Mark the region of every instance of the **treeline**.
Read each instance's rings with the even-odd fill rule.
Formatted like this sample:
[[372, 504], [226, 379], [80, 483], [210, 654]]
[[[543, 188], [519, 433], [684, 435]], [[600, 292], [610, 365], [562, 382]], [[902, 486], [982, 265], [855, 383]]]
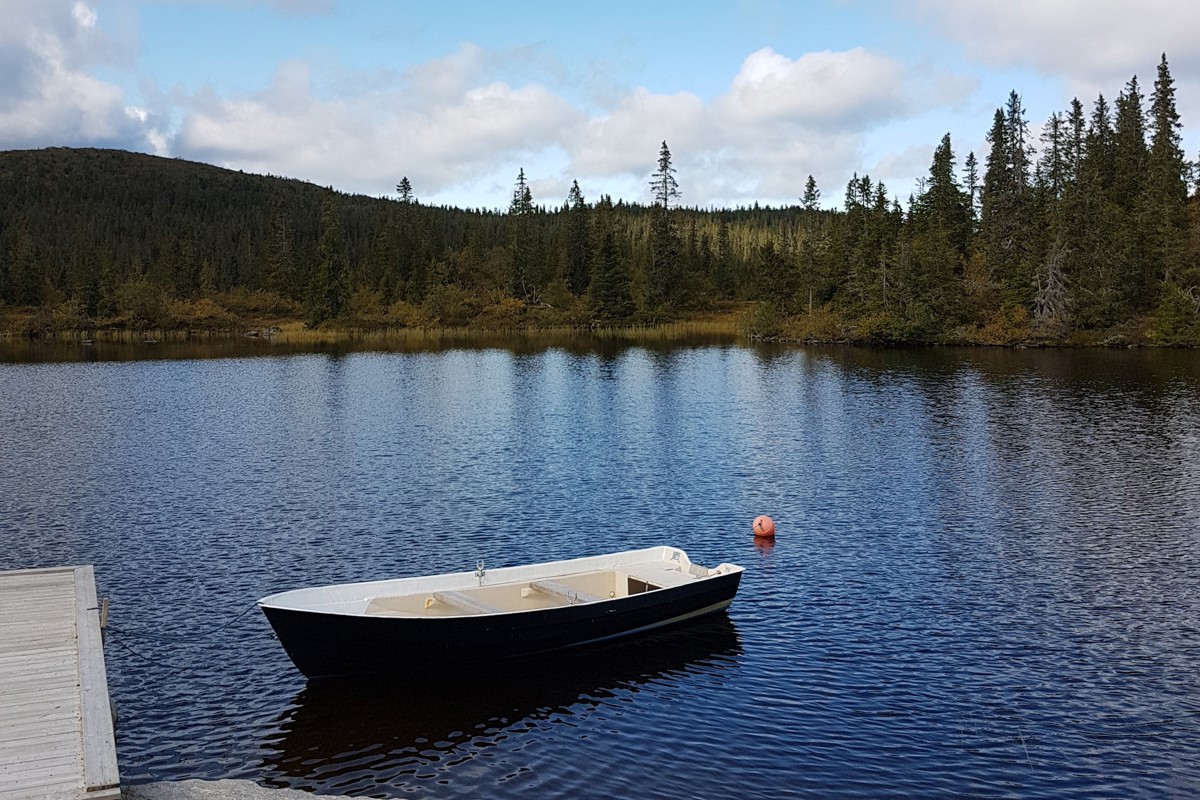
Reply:
[[30, 333], [108, 328], [236, 329], [253, 321], [304, 319], [308, 325], [359, 328], [469, 325], [492, 328], [656, 323], [728, 301], [752, 301], [742, 320], [747, 333], [766, 337], [887, 343], [1200, 343], [1200, 198], [1187, 196], [1194, 169], [1182, 151], [1173, 82], [1164, 56], [1148, 99], [1134, 77], [1111, 103], [1101, 95], [1088, 110], [1078, 101], [1050, 117], [1035, 140], [1016, 92], [995, 115], [982, 163], [971, 153], [959, 164], [948, 134], [933, 154], [929, 175], [903, 205], [881, 182], [855, 175], [838, 210], [825, 210], [811, 177], [794, 207], [709, 210], [682, 207], [670, 150], [662, 143], [650, 206], [587, 198], [577, 182], [560, 205], [539, 205], [521, 171], [506, 210], [462, 209], [422, 205], [407, 177], [399, 180], [395, 199], [352, 196], [293, 180], [245, 174], [189, 162], [115, 151], [60, 149], [0, 153], [0, 327]]

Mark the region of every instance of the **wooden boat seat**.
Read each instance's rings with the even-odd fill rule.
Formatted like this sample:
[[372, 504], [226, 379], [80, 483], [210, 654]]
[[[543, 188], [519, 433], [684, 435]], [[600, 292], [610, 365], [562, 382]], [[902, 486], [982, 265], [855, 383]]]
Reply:
[[503, 613], [502, 609], [472, 597], [459, 591], [449, 590], [433, 592], [434, 599], [456, 608], [474, 613], [487, 614], [496, 614]]
[[537, 580], [530, 583], [530, 588], [540, 592], [565, 599], [570, 603], [587, 603], [601, 601], [601, 597], [585, 591], [576, 589], [556, 581], [545, 579], [547, 580]]
[[624, 570], [630, 577], [659, 588], [670, 588], [695, 583], [696, 577], [691, 574], [686, 574], [672, 567], [664, 567], [659, 561], [654, 563], [642, 564], [627, 566]]

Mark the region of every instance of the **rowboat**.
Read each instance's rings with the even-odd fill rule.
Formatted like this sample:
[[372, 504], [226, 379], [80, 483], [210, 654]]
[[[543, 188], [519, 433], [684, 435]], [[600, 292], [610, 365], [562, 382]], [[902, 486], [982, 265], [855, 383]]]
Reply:
[[693, 563], [682, 549], [663, 546], [553, 562], [492, 569], [480, 562], [474, 571], [297, 589], [264, 597], [258, 603], [292, 662], [308, 678], [356, 675], [420, 675], [585, 646], [654, 630], [725, 610], [733, 602], [744, 568], [726, 563], [710, 568]]

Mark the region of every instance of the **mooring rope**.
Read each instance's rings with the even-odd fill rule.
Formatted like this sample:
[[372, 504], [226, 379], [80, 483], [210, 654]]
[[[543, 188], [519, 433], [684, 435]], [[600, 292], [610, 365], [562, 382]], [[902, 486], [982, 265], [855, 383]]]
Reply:
[[210, 638], [230, 627], [257, 607], [257, 603], [253, 603], [230, 620], [211, 630], [198, 633], [183, 635], [157, 634], [143, 630], [129, 630], [113, 624], [111, 622], [106, 625], [105, 630], [114, 632], [121, 636], [167, 641], [184, 642], [194, 642], [198, 639]]
[[123, 649], [140, 659], [150, 664], [168, 669], [192, 673], [197, 671], [194, 668], [149, 657], [131, 647], [127, 644], [118, 636], [109, 636], [108, 640], [114, 642]]
[[232, 626], [257, 607], [255, 602], [226, 622], [208, 631], [183, 635], [158, 634], [143, 630], [128, 630], [110, 623], [104, 626], [106, 641], [112, 641], [123, 649], [139, 659], [153, 665], [169, 669], [193, 673], [204, 671], [191, 666], [187, 666], [148, 656], [128, 644], [124, 638], [134, 638], [167, 642], [188, 643], [205, 646], [212, 646], [202, 640], [209, 639]]

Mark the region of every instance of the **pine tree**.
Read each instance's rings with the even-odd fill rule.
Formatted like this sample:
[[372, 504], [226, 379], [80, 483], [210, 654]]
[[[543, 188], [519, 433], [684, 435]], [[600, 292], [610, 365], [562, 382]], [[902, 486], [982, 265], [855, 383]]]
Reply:
[[1071, 172], [1068, 136], [1066, 122], [1061, 114], [1056, 111], [1051, 116], [1044, 127], [1041, 137], [1042, 148], [1035, 172], [1035, 183], [1042, 194], [1042, 202], [1057, 202], [1062, 196]]
[[737, 288], [734, 257], [729, 225], [728, 214], [722, 214], [717, 229], [716, 252], [713, 265], [712, 283], [719, 298], [726, 299], [731, 299], [736, 296]]
[[937, 336], [935, 332], [957, 316], [956, 308], [962, 295], [961, 283], [971, 231], [971, 217], [968, 197], [959, 186], [955, 173], [951, 138], [947, 132], [935, 151], [923, 192], [915, 199], [910, 216], [910, 230], [909, 238], [911, 261], [908, 277], [908, 302], [926, 309], [921, 315], [909, 319], [925, 337]]
[[805, 185], [803, 196], [801, 198], [801, 207], [808, 211], [815, 211], [819, 209], [820, 192], [814, 178], [810, 173], [807, 178]]
[[530, 218], [534, 210], [531, 192], [525, 177], [523, 168], [521, 168], [515, 186], [509, 208], [510, 273], [509, 280], [509, 290], [513, 297], [526, 300], [531, 300], [536, 293], [530, 278], [530, 270], [533, 257], [533, 232]]
[[1146, 143], [1143, 98], [1135, 74], [1116, 99], [1113, 147], [1113, 169], [1112, 200], [1123, 209], [1130, 212], [1134, 211], [1142, 191], [1148, 154]]
[[332, 191], [325, 196], [322, 206], [321, 238], [318, 250], [318, 267], [311, 284], [306, 309], [306, 324], [311, 328], [341, 316], [349, 309], [349, 267], [338, 209]]
[[12, 246], [10, 260], [10, 274], [12, 299], [16, 305], [37, 305], [41, 303], [46, 281], [45, 266], [36, 253], [33, 239], [30, 233], [28, 217], [23, 215], [16, 227], [16, 235]]
[[1086, 328], [1104, 328], [1116, 322], [1120, 300], [1119, 237], [1117, 233], [1123, 215], [1111, 198], [1114, 179], [1114, 134], [1110, 107], [1103, 94], [1099, 94], [1090, 114], [1077, 185], [1077, 193], [1069, 203], [1067, 273], [1071, 281], [1071, 303], [1076, 324]]
[[594, 262], [592, 267], [589, 293], [596, 321], [603, 323], [611, 323], [625, 319], [632, 313], [633, 305], [630, 290], [630, 280], [619, 253], [616, 239], [613, 206], [610, 196], [602, 196], [595, 209], [593, 225], [594, 231]]
[[653, 190], [655, 204], [665, 209], [669, 208], [671, 201], [681, 196], [674, 174], [676, 170], [672, 167], [672, 156], [665, 139], [661, 145], [658, 162], [658, 169], [652, 176], [651, 186]]
[[1005, 110], [1005, 124], [1007, 143], [1007, 156], [1009, 163], [1009, 174], [1013, 190], [1022, 195], [1029, 186], [1030, 172], [1030, 164], [1033, 148], [1029, 138], [1028, 124], [1020, 96], [1014, 89], [1010, 94]]
[[1068, 166], [1068, 181], [1076, 184], [1080, 179], [1086, 144], [1086, 120], [1082, 104], [1076, 97], [1071, 100], [1071, 107], [1066, 116], [1065, 124], [1066, 146], [1065, 158]]
[[986, 280], [998, 282], [1003, 290], [1002, 302], [1009, 306], [1027, 306], [1032, 300], [1032, 284], [1029, 267], [1030, 226], [1028, 216], [1028, 147], [1023, 112], [1018, 94], [1013, 92], [1005, 109], [997, 109], [988, 138], [991, 147], [986, 162], [981, 205], [980, 237], [986, 264]]
[[413, 192], [412, 186], [407, 176], [403, 176], [401, 180], [397, 185], [396, 189], [399, 195], [399, 202], [406, 204], [411, 204], [417, 201]]
[[567, 216], [567, 245], [566, 252], [567, 260], [566, 269], [567, 287], [574, 295], [581, 295], [586, 291], [590, 282], [592, 251], [589, 239], [590, 212], [576, 179], [569, 192], [565, 212]]
[[666, 142], [662, 141], [657, 170], [653, 175], [651, 183], [654, 193], [654, 203], [651, 213], [651, 259], [646, 275], [645, 295], [647, 308], [653, 310], [670, 308], [676, 301], [680, 282], [680, 240], [670, 212], [670, 202], [680, 196], [671, 154]]
[[979, 213], [979, 202], [981, 191], [979, 183], [978, 161], [973, 151], [969, 152], [964, 164], [964, 182], [963, 187], [967, 193], [968, 205], [973, 230], [978, 223]]
[[1172, 281], [1183, 267], [1186, 251], [1187, 229], [1187, 183], [1190, 169], [1181, 146], [1180, 119], [1176, 109], [1174, 85], [1164, 53], [1158, 68], [1149, 120], [1151, 134], [1146, 181], [1148, 224], [1150, 239], [1147, 257], [1157, 267], [1158, 277], [1165, 281]]
[[1122, 319], [1150, 308], [1157, 298], [1154, 284], [1158, 266], [1149, 262], [1150, 238], [1148, 230], [1154, 224], [1150, 218], [1152, 214], [1147, 202], [1147, 165], [1149, 153], [1146, 141], [1146, 121], [1142, 95], [1137, 78], [1133, 76], [1115, 102], [1113, 162], [1113, 178], [1110, 199], [1122, 213], [1115, 228], [1116, 238], [1115, 316]]
[[295, 296], [296, 288], [295, 260], [293, 251], [292, 236], [285, 213], [281, 206], [276, 206], [271, 215], [267, 246], [266, 285], [269, 290], [284, 296]]

